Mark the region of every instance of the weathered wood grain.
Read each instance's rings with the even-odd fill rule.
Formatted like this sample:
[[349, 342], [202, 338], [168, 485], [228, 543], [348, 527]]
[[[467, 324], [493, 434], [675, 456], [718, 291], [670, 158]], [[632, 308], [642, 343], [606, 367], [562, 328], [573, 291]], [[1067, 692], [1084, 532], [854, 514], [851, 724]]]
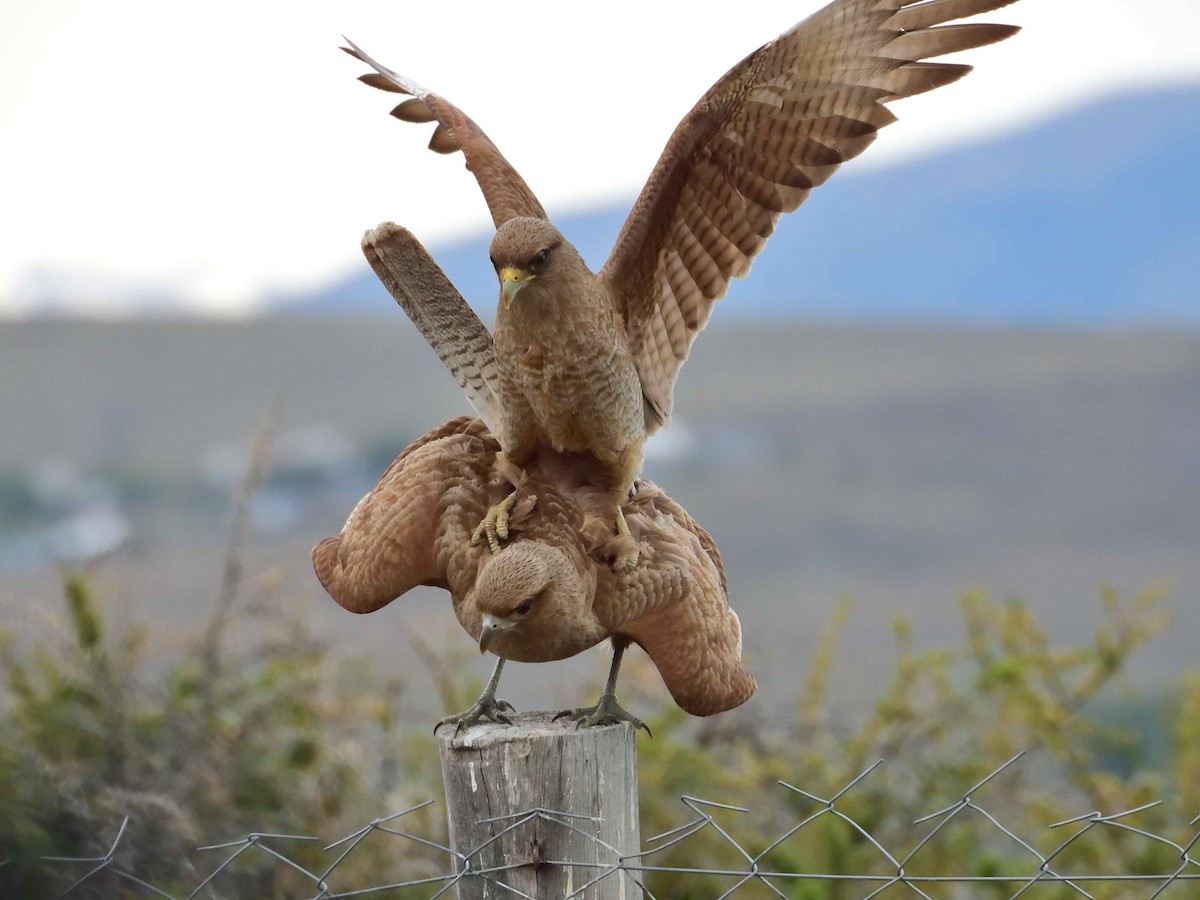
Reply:
[[513, 725], [481, 724], [455, 737], [451, 728], [442, 729], [439, 740], [452, 848], [468, 858], [457, 869], [488, 874], [465, 876], [457, 887], [460, 900], [518, 896], [497, 883], [504, 883], [533, 898], [565, 898], [596, 879], [580, 896], [589, 900], [640, 896], [640, 890], [630, 874], [612, 870], [621, 856], [639, 852], [640, 840], [635, 741], [631, 727], [624, 725], [577, 730], [572, 723], [552, 722], [549, 713], [515, 715]]

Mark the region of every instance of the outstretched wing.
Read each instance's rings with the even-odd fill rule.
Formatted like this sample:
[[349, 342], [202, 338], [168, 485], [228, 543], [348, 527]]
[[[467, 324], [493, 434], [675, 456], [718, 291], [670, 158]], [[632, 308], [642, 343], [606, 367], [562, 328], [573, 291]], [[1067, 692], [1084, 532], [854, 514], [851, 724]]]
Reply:
[[714, 540], [684, 509], [650, 481], [638, 481], [635, 496], [623, 506], [628, 525], [644, 550], [643, 560], [631, 573], [623, 574], [600, 570], [602, 592], [597, 591], [597, 612], [613, 632], [633, 639], [651, 656], [675, 702], [691, 715], [708, 716], [736, 707], [755, 693], [756, 681], [742, 660], [741, 627], [736, 613], [729, 607], [725, 570]]
[[403, 121], [421, 123], [434, 121], [438, 123], [429, 144], [431, 150], [444, 154], [463, 151], [468, 169], [476, 178], [497, 228], [507, 220], [518, 217], [547, 218], [545, 211], [526, 183], [474, 121], [447, 100], [378, 63], [348, 39], [344, 38], [349, 46], [341, 48], [376, 71], [359, 77], [364, 83], [382, 90], [412, 96], [392, 109], [392, 115]]
[[461, 501], [476, 522], [487, 508], [487, 491], [482, 487], [485, 470], [496, 447], [485, 425], [477, 419], [463, 417], [450, 421], [410, 444], [389, 466], [374, 489], [359, 501], [338, 536], [327, 538], [314, 548], [312, 556], [315, 573], [328, 594], [343, 607], [355, 613], [372, 613], [419, 584], [448, 587], [447, 558], [468, 545], [460, 534], [443, 536], [439, 524], [448, 497]]
[[362, 249], [371, 267], [435, 352], [466, 394], [477, 414], [491, 426], [496, 422], [495, 382], [497, 377], [492, 339], [486, 327], [417, 239], [405, 229], [389, 221], [367, 232], [362, 239]]
[[749, 56], [720, 79], [678, 125], [635, 205], [601, 274], [623, 315], [646, 399], [648, 431], [669, 421], [675, 380], [697, 333], [706, 325], [714, 302], [725, 294], [732, 278], [745, 276], [784, 212], [793, 211], [843, 163], [861, 153], [895, 117], [884, 104], [953, 82], [970, 71], [970, 66], [923, 60], [1003, 40], [1019, 30], [1013, 26], [946, 22], [1007, 6], [1015, 0], [837, 0]]

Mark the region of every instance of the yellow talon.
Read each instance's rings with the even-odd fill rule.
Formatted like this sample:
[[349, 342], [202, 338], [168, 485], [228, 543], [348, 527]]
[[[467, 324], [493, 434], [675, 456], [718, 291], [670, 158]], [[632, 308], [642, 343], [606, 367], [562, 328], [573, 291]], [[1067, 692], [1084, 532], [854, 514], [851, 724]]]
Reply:
[[481, 537], [486, 537], [490, 549], [493, 554], [500, 552], [501, 542], [509, 538], [509, 512], [518, 498], [518, 492], [513, 490], [503, 501], [492, 507], [481, 521], [472, 534], [471, 544], [477, 544]]
[[619, 571], [628, 573], [636, 567], [639, 561], [640, 553], [637, 543], [632, 536], [622, 510], [617, 508], [616, 524], [618, 536], [617, 551], [612, 563], [613, 568]]

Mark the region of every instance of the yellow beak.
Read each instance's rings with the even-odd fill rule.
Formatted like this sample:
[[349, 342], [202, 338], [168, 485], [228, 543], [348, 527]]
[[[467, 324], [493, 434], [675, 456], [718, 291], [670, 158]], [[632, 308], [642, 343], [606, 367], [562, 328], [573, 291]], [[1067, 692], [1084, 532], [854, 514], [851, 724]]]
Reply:
[[513, 301], [520, 289], [532, 279], [534, 275], [513, 267], [505, 267], [499, 272], [502, 307], [506, 310], [510, 308]]

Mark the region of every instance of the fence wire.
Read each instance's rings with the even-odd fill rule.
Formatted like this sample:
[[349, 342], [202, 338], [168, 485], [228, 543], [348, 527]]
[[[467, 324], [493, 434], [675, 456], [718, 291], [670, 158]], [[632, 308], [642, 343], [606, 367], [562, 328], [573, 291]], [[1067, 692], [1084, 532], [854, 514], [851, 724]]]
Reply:
[[[958, 801], [911, 822], [913, 837], [907, 850], [887, 847], [872, 830], [837, 805], [880, 769], [880, 760], [827, 798], [782, 781], [778, 785], [811, 804], [811, 812], [754, 853], [737, 837], [735, 828], [717, 819], [750, 809], [690, 796], [681, 797], [687, 821], [646, 841], [640, 853], [624, 855], [593, 837], [609, 857], [604, 863], [541, 859], [535, 865], [573, 867], [580, 885], [566, 899], [587, 897], [594, 886], [608, 878], [626, 879], [631, 890], [622, 895], [656, 897], [646, 886], [646, 876], [702, 876], [712, 880], [712, 897], [731, 898], [754, 886], [758, 895], [795, 898], [799, 882], [847, 885], [865, 900], [885, 894], [935, 899], [984, 896], [1014, 900], [1051, 884], [1073, 896], [1092, 898], [1097, 885], [1115, 886], [1120, 898], [1200, 897], [1200, 815], [1179, 829], [1191, 837], [1182, 843], [1137, 826], [1137, 816], [1163, 801], [1109, 813], [1091, 811], [1047, 826], [1062, 836], [1051, 851], [1042, 853], [985, 807], [978, 798], [995, 779], [1019, 761], [1020, 753], [963, 792]], [[93, 858], [42, 856], [42, 864], [61, 881], [60, 898], [95, 896], [186, 898], [227, 896], [220, 888], [239, 860], [251, 854], [261, 863], [288, 868], [310, 886], [302, 895], [316, 900], [396, 894], [441, 898], [471, 879], [483, 879], [495, 890], [488, 895], [533, 898], [504, 882], [504, 871], [534, 864], [528, 861], [489, 868], [480, 862], [485, 850], [501, 838], [521, 828], [564, 829], [586, 836], [580, 821], [592, 818], [565, 811], [538, 808], [494, 820], [496, 833], [477, 847], [457, 852], [443, 841], [406, 830], [405, 819], [435, 802], [431, 800], [374, 820], [322, 848], [326, 861], [320, 868], [299, 863], [295, 847], [319, 843], [317, 836], [253, 832], [241, 838], [196, 848], [202, 857], [214, 859], [206, 868], [190, 864], [180, 870], [208, 872], [183, 893], [177, 886], [184, 878], [172, 879], [172, 891], [156, 885], [121, 862], [128, 850], [130, 817], [114, 825], [108, 852]], [[878, 871], [781, 871], [768, 868], [766, 857], [797, 834], [829, 818], [838, 820], [877, 852]], [[957, 819], [978, 815], [1006, 843], [1008, 874], [916, 874], [912, 865]], [[1066, 852], [1100, 830], [1113, 830], [1168, 850], [1177, 862], [1165, 871], [1116, 873], [1087, 872], [1068, 868]], [[395, 843], [391, 855], [402, 864], [407, 850], [419, 847], [445, 854], [445, 871], [371, 887], [339, 878], [339, 870], [360, 846], [377, 835]], [[658, 864], [665, 852], [706, 832], [727, 846], [734, 862], [726, 866], [687, 868]], [[0, 884], [7, 862], [0, 859]]]

